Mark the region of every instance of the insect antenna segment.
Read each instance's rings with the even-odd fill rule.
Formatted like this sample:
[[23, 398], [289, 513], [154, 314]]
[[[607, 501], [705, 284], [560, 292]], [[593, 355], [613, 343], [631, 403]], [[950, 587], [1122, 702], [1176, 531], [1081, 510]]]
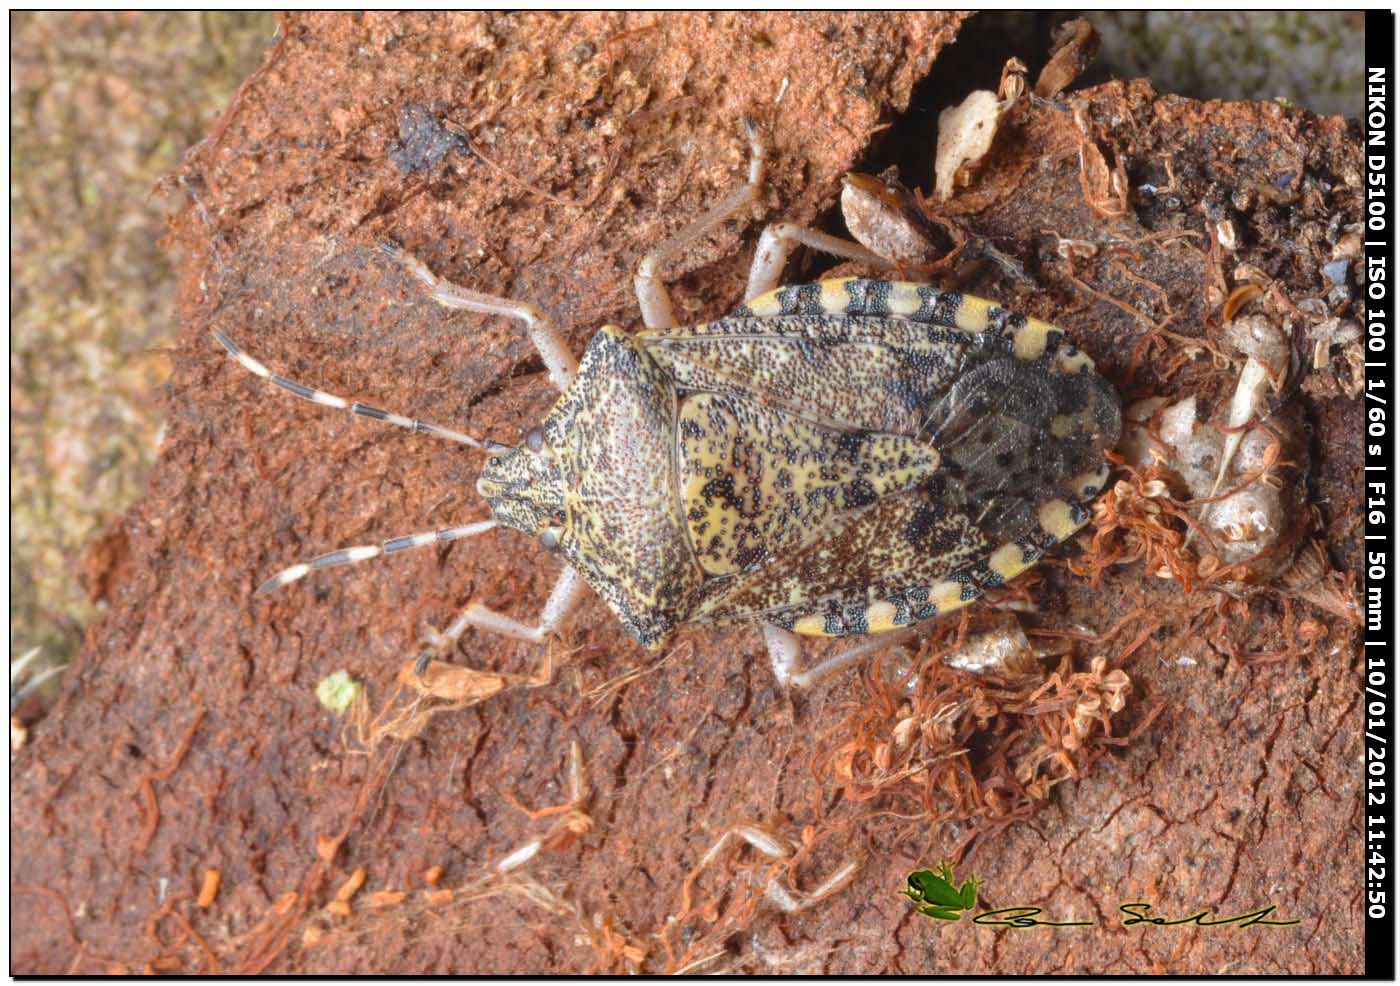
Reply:
[[471, 537], [494, 529], [498, 523], [492, 519], [461, 526], [388, 539], [381, 543], [343, 548], [285, 569], [258, 587], [257, 594], [266, 594], [300, 579], [316, 570], [356, 563], [414, 548]]
[[227, 336], [218, 331], [212, 331], [214, 338], [240, 365], [250, 372], [269, 381], [276, 386], [302, 399], [335, 409], [348, 410], [354, 414], [418, 432], [426, 433], [493, 454], [510, 451], [510, 447], [488, 440], [479, 439], [430, 422], [386, 411], [359, 401], [352, 401], [273, 373], [261, 362], [243, 350]]
[[[215, 340], [245, 369], [302, 399], [415, 431], [426, 433], [493, 454], [511, 451], [511, 447], [493, 441], [480, 439], [425, 421], [386, 411], [358, 401], [352, 401], [273, 373], [261, 362], [241, 349], [225, 334], [213, 330]], [[409, 549], [471, 537], [498, 527], [494, 518], [461, 526], [388, 539], [380, 543], [343, 548], [287, 568], [258, 586], [257, 594], [268, 593], [300, 579], [316, 570], [352, 564]]]

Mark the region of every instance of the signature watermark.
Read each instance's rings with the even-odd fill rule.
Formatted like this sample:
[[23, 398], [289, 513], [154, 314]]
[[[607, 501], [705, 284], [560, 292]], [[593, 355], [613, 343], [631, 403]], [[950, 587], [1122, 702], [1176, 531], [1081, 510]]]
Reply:
[[[935, 870], [916, 870], [908, 875], [906, 887], [899, 892], [909, 898], [916, 910], [929, 918], [946, 922], [955, 922], [976, 909], [982, 881], [973, 875], [958, 883], [950, 862], [944, 859]], [[1255, 910], [1228, 916], [1217, 916], [1209, 909], [1178, 917], [1166, 917], [1155, 914], [1152, 903], [1138, 901], [1119, 904], [1122, 926], [1176, 927], [1189, 925], [1196, 927], [1286, 927], [1300, 924], [1300, 919], [1282, 919], [1274, 917], [1278, 907], [1272, 904]], [[1045, 917], [1043, 909], [1037, 906], [1021, 905], [988, 910], [971, 915], [973, 925], [1016, 928], [1097, 926], [1098, 922], [1093, 920], [1058, 920]]]

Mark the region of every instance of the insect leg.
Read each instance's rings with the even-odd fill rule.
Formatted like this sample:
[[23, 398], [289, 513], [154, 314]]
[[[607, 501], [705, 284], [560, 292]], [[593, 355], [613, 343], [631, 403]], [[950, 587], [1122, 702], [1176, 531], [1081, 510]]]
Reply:
[[890, 262], [857, 243], [804, 227], [786, 222], [771, 224], [764, 229], [755, 252], [745, 293], [746, 301], [778, 287], [783, 270], [792, 252], [800, 245], [834, 256], [881, 266], [890, 266]]
[[540, 310], [531, 305], [471, 290], [440, 279], [421, 261], [393, 243], [384, 243], [382, 247], [383, 252], [400, 263], [427, 286], [431, 297], [445, 307], [513, 318], [523, 323], [529, 337], [545, 363], [551, 383], [561, 391], [567, 388], [577, 371], [578, 363], [553, 324]]
[[801, 653], [801, 641], [799, 635], [768, 623], [764, 628], [764, 635], [775, 677], [783, 687], [808, 688], [829, 675], [846, 667], [863, 657], [902, 642], [913, 634], [911, 630], [869, 635], [867, 639], [801, 672], [793, 673], [799, 662]]
[[324, 406], [342, 410], [348, 410], [355, 414], [415, 431], [429, 433], [448, 440], [490, 452], [509, 449], [497, 443], [480, 439], [425, 421], [386, 411], [358, 401], [350, 401], [322, 390], [272, 373], [266, 366], [236, 345], [229, 337], [215, 330], [213, 335], [217, 342], [245, 369], [302, 399]]
[[[446, 630], [432, 635], [431, 644], [433, 651], [441, 652], [451, 647], [466, 629], [473, 626], [517, 639], [534, 642], [542, 641], [557, 628], [582, 597], [586, 584], [576, 570], [569, 566], [565, 566], [541, 612], [536, 625], [530, 626], [475, 602], [468, 605]], [[419, 665], [423, 667], [431, 656], [430, 651], [419, 658]]]
[[762, 187], [766, 149], [756, 125], [746, 118], [743, 123], [750, 146], [749, 178], [744, 185], [732, 191], [710, 209], [645, 255], [639, 264], [634, 281], [639, 305], [646, 327], [650, 329], [673, 328], [677, 323], [669, 293], [659, 277], [659, 267], [671, 256], [708, 234], [731, 216], [756, 200]]

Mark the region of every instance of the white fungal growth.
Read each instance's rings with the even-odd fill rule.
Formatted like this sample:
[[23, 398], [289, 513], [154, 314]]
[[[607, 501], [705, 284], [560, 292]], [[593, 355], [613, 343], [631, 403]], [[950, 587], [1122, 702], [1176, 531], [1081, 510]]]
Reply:
[[1190, 396], [1164, 410], [1161, 416], [1159, 430], [1164, 441], [1173, 446], [1180, 446], [1188, 440], [1195, 430], [1197, 414], [1197, 401], [1195, 396]]
[[1173, 494], [1184, 500], [1204, 501], [1194, 511], [1204, 539], [1193, 528], [1186, 541], [1200, 555], [1212, 554], [1225, 566], [1244, 563], [1248, 580], [1268, 579], [1286, 567], [1306, 519], [1304, 478], [1306, 449], [1297, 415], [1290, 409], [1265, 417], [1264, 410], [1269, 390], [1282, 383], [1291, 354], [1284, 334], [1269, 320], [1252, 318], [1233, 321], [1227, 337], [1247, 358], [1221, 427], [1211, 427], [1199, 421], [1198, 401], [1193, 395], [1170, 405], [1162, 397], [1139, 400], [1125, 410], [1122, 449], [1128, 464], [1141, 469], [1156, 460], [1167, 464]]
[[1246, 560], [1262, 552], [1272, 544], [1284, 522], [1283, 513], [1278, 491], [1256, 482], [1215, 505], [1209, 516], [1209, 526], [1220, 549], [1221, 560], [1228, 564]]
[[[1287, 338], [1277, 324], [1263, 316], [1247, 316], [1226, 324], [1225, 339], [1248, 357], [1230, 404], [1227, 433], [1220, 455], [1219, 469], [1208, 497], [1214, 497], [1222, 487], [1233, 459], [1245, 435], [1245, 427], [1255, 420], [1271, 385], [1275, 390], [1281, 388], [1288, 369], [1290, 352]], [[1239, 508], [1232, 509], [1229, 529], [1220, 526], [1217, 517], [1230, 500], [1213, 507], [1208, 506], [1201, 516], [1224, 533], [1247, 530], [1235, 521]], [[1275, 495], [1275, 510], [1262, 513], [1263, 504], [1255, 504], [1251, 515], [1263, 525], [1262, 530], [1269, 530], [1269, 518], [1278, 512]], [[1242, 534], [1228, 539], [1235, 543], [1252, 544], [1258, 539]], [[1241, 561], [1258, 551], [1253, 551], [1232, 559]], [[1238, 554], [1227, 550], [1226, 555]], [[1229, 563], [1231, 557], [1221, 559]]]
[[962, 169], [981, 160], [991, 148], [1002, 114], [1009, 104], [999, 101], [996, 94], [988, 90], [973, 91], [959, 106], [947, 108], [939, 115], [937, 144], [935, 158], [935, 193], [940, 200], [947, 200], [953, 192]]
[[1276, 322], [1264, 315], [1247, 315], [1229, 322], [1224, 329], [1224, 339], [1241, 353], [1256, 360], [1265, 366], [1276, 389], [1280, 387], [1288, 369], [1290, 352], [1288, 337]]

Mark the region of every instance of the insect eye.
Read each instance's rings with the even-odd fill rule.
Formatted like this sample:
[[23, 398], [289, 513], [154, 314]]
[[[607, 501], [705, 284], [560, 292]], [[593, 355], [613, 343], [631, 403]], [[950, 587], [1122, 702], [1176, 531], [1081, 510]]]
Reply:
[[552, 528], [547, 528], [540, 536], [540, 542], [545, 549], [552, 551], [558, 548], [559, 544], [559, 535], [556, 529]]
[[526, 447], [533, 452], [538, 452], [542, 449], [544, 440], [542, 430], [537, 427], [528, 432], [525, 439]]

